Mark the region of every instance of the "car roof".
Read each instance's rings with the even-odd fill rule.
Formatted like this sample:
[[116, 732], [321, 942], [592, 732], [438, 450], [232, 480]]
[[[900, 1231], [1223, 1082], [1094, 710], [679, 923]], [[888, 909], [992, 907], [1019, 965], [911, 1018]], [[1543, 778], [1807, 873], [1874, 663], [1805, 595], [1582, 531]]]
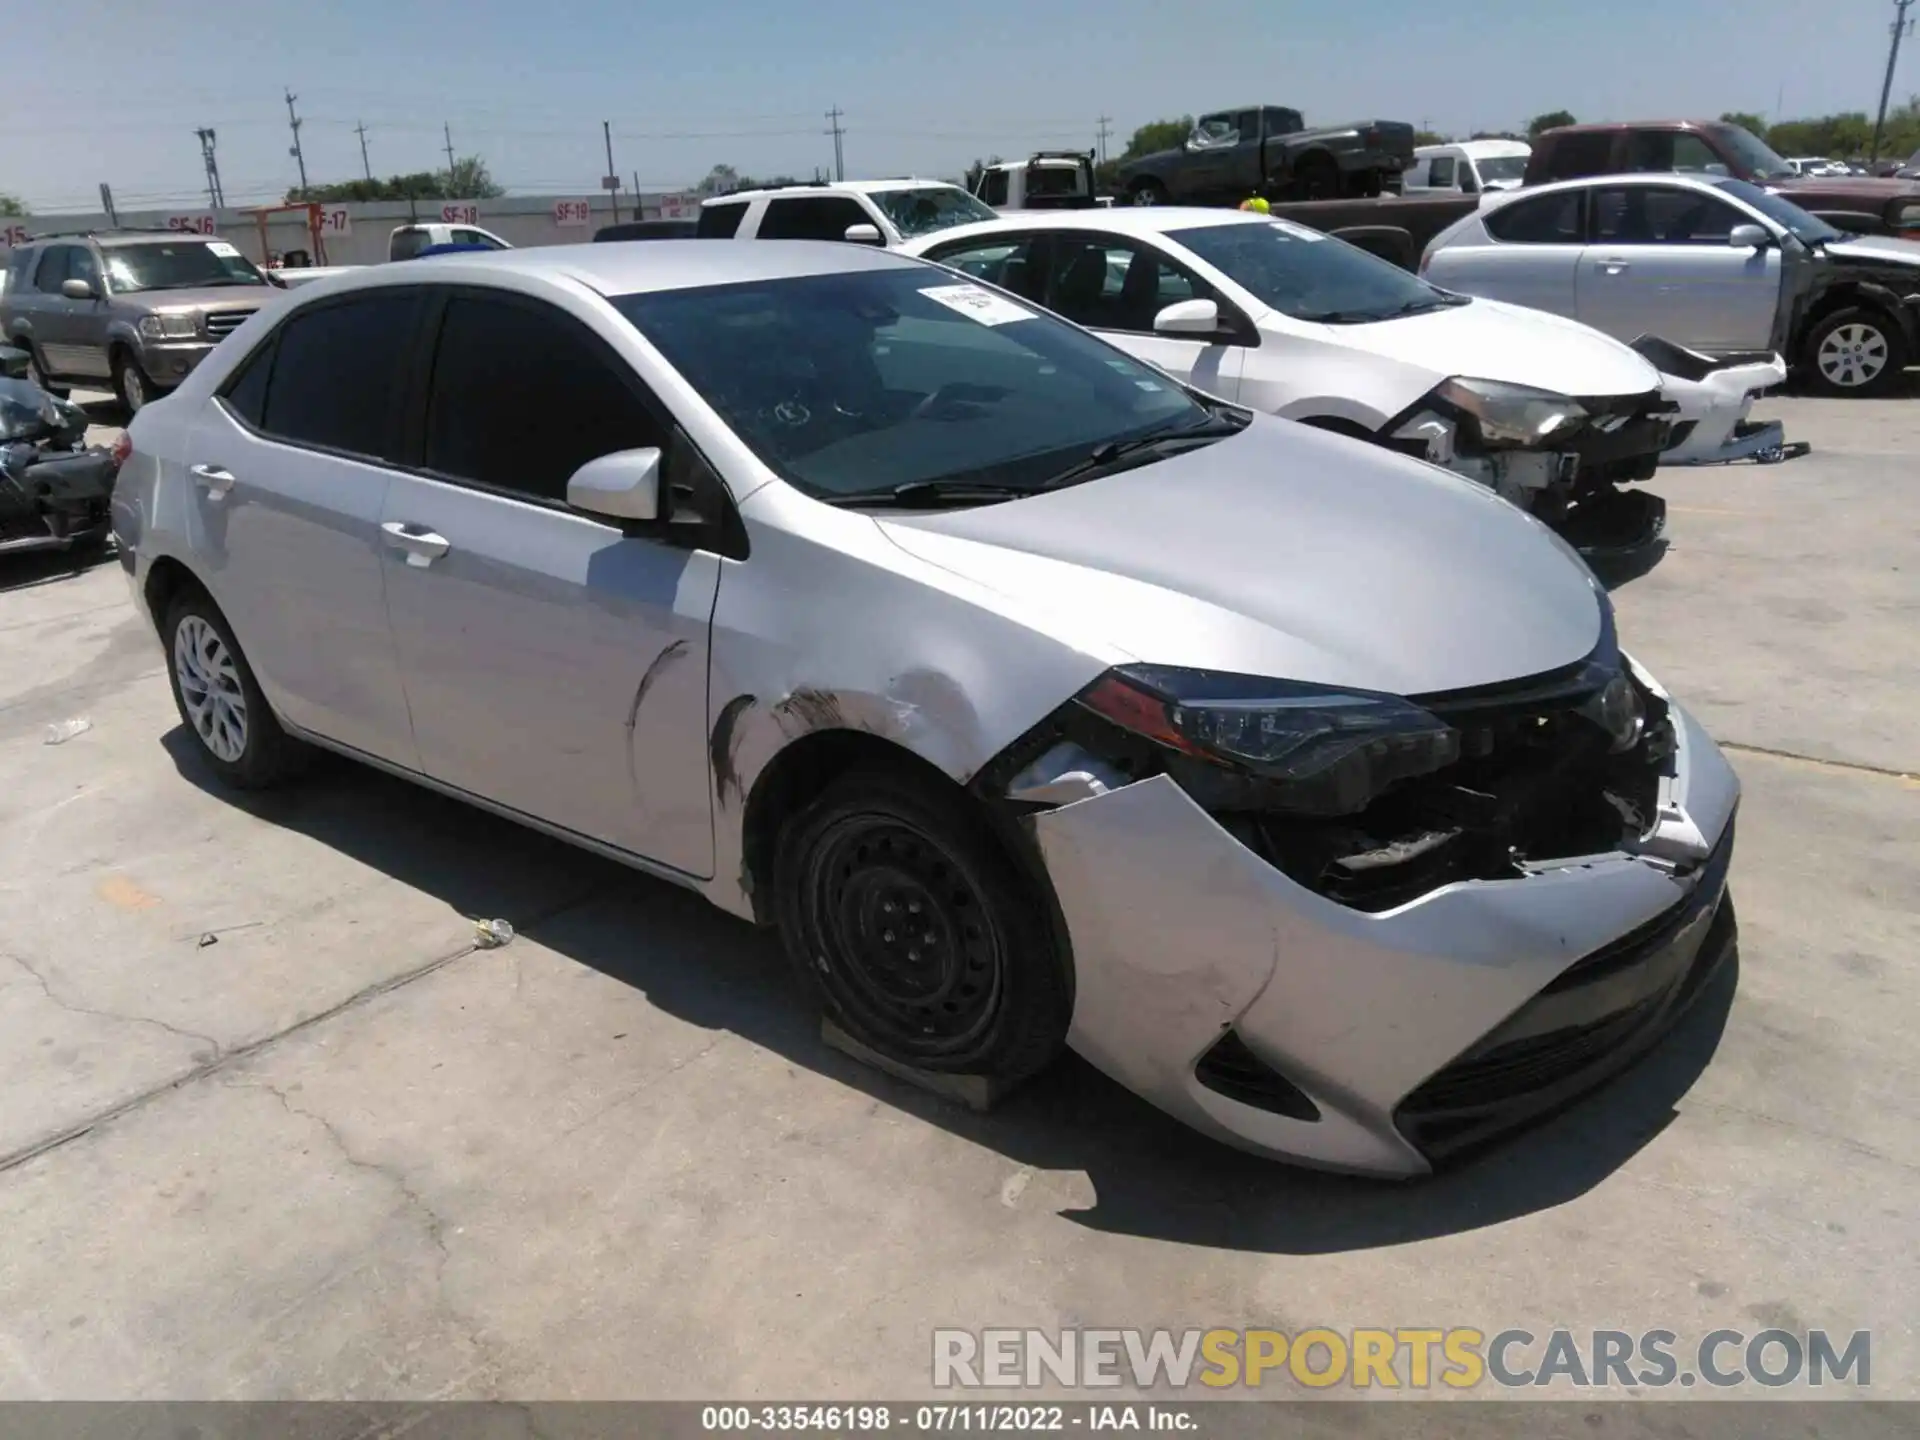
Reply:
[[1010, 211], [998, 219], [942, 229], [914, 238], [911, 248], [959, 237], [1044, 229], [1079, 230], [1126, 236], [1154, 235], [1204, 226], [1243, 223], [1270, 223], [1274, 217], [1256, 212], [1198, 207], [1160, 206], [1119, 207], [1058, 210]]
[[482, 250], [435, 256], [431, 265], [412, 263], [368, 266], [354, 269], [310, 287], [316, 294], [324, 284], [328, 295], [385, 284], [528, 276], [571, 280], [605, 296], [695, 288], [702, 286], [907, 267], [917, 262], [881, 248], [830, 241], [785, 241], [763, 244], [742, 244], [732, 240], [689, 239], [670, 245], [632, 246], [584, 243], [505, 250]]
[[702, 202], [703, 206], [722, 202], [750, 200], [763, 197], [821, 195], [852, 193], [876, 193], [909, 188], [937, 188], [962, 189], [949, 181], [929, 178], [896, 177], [891, 179], [839, 181], [801, 184], [790, 186], [741, 190], [710, 198]]

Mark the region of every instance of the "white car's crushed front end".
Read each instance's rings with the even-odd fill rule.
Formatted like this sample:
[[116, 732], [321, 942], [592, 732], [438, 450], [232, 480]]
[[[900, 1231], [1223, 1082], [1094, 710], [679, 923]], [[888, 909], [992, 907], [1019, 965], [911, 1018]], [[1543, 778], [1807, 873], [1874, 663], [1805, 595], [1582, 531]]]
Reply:
[[1635, 341], [1635, 348], [1660, 370], [1663, 394], [1679, 407], [1671, 441], [1660, 459], [1663, 465], [1706, 465], [1748, 460], [1768, 462], [1783, 458], [1788, 452], [1783, 424], [1778, 421], [1755, 422], [1749, 418], [1756, 399], [1786, 382], [1788, 366], [1778, 353], [1714, 358], [1650, 337]]

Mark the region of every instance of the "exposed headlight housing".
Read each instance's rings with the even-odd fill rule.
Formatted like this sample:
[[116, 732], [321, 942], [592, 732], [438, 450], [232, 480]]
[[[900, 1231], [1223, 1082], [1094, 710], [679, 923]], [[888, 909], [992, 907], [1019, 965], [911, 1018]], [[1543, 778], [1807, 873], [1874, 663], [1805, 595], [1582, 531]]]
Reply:
[[1585, 424], [1589, 413], [1570, 397], [1553, 392], [1507, 382], [1467, 377], [1452, 377], [1435, 388], [1434, 398], [1471, 422], [1483, 446], [1495, 449], [1537, 449], [1564, 439]]
[[1906, 203], [1897, 211], [1895, 219], [1895, 228], [1899, 230], [1920, 230], [1920, 203]]
[[1352, 813], [1395, 782], [1440, 770], [1460, 758], [1459, 733], [1438, 717], [1398, 696], [1231, 673], [1153, 665], [1126, 665], [1108, 671], [1078, 697], [1079, 703], [1115, 724], [1178, 755], [1294, 789], [1298, 808], [1322, 814]]
[[138, 329], [143, 336], [155, 339], [189, 339], [197, 336], [197, 318], [191, 314], [149, 314], [140, 319]]

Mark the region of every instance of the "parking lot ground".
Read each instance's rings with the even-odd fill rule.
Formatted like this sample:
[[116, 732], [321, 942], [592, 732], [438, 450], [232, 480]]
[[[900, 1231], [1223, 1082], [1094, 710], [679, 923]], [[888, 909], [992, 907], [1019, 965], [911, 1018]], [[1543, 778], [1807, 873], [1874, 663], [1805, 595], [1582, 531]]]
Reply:
[[[1315, 1175], [1243, 1157], [1187, 1133], [1071, 1058], [983, 1117], [868, 1071], [823, 1046], [769, 940], [685, 894], [375, 773], [325, 762], [301, 789], [240, 801], [213, 788], [177, 730], [156, 644], [129, 609], [117, 565], [16, 564], [0, 577], [0, 1324], [0, 1398], [913, 1397], [930, 1394], [934, 1327], [1409, 1327], [1672, 1329], [1688, 1346], [1716, 1329], [1871, 1330], [1874, 1396], [1920, 1398], [1913, 1297], [1920, 1292], [1920, 823], [1920, 403], [1772, 405], [1815, 453], [1782, 466], [1663, 474], [1672, 550], [1617, 591], [1624, 641], [1725, 740], [1746, 784], [1734, 878], [1742, 961], [1647, 1062], [1555, 1122], [1437, 1180], [1400, 1187]], [[473, 917], [505, 917], [519, 933], [504, 949], [476, 949]], [[49, 726], [85, 719], [89, 727], [51, 745]]]

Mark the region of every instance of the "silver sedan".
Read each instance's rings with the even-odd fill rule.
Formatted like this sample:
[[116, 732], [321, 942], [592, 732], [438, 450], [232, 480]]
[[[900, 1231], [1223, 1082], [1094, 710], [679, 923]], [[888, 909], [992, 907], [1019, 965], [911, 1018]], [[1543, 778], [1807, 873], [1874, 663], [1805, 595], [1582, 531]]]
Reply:
[[1482, 488], [1417, 461], [1264, 417], [1198, 393], [1064, 321], [919, 261], [855, 246], [693, 241], [665, 247], [582, 246], [454, 257], [324, 279], [250, 322], [175, 394], [139, 413], [114, 506], [132, 593], [156, 626], [183, 723], [212, 774], [242, 788], [288, 781], [313, 746], [344, 753], [668, 879], [778, 933], [801, 978], [838, 1029], [897, 1068], [1017, 1082], [1070, 1045], [1149, 1101], [1231, 1144], [1334, 1168], [1409, 1177], [1565, 1102], [1649, 1047], [1735, 947], [1727, 880], [1737, 782], [1713, 742], [1616, 644], [1608, 597], [1563, 543]]

